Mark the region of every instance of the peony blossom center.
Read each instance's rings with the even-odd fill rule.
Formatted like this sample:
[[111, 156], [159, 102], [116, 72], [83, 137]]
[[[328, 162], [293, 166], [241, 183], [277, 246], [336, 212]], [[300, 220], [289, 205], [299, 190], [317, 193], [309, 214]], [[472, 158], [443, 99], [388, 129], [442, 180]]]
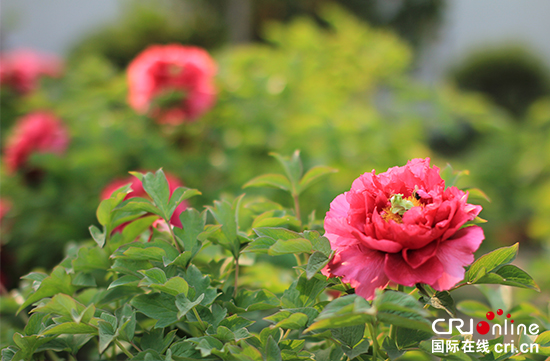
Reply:
[[390, 219], [398, 223], [402, 223], [402, 218], [406, 211], [412, 208], [417, 206], [421, 206], [420, 198], [415, 191], [412, 195], [408, 197], [404, 197], [403, 194], [398, 193], [391, 196], [389, 200], [390, 205], [383, 209], [382, 217], [387, 223]]

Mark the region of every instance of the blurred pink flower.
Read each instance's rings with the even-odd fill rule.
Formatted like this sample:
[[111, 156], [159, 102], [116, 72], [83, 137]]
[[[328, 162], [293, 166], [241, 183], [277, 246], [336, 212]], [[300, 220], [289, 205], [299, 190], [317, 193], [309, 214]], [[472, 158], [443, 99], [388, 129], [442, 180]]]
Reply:
[[22, 94], [27, 94], [35, 90], [38, 86], [38, 79], [42, 76], [59, 77], [62, 72], [62, 64], [61, 60], [54, 56], [49, 54], [42, 54], [29, 49], [19, 49], [0, 55], [0, 84], [9, 86], [16, 91]]
[[[135, 197], [149, 198], [143, 187], [141, 181], [135, 177], [131, 176], [124, 179], [117, 179], [108, 184], [102, 191], [100, 196], [102, 200], [110, 197], [115, 190], [127, 184], [131, 184], [131, 192], [126, 195], [125, 200]], [[176, 207], [176, 208], [170, 220], [170, 222], [173, 226], [181, 228], [182, 226], [179, 216], [189, 205], [185, 200]], [[169, 186], [170, 194], [172, 194], [176, 188], [183, 186], [183, 183], [175, 176], [169, 173], [165, 173]], [[154, 226], [158, 226], [162, 231], [162, 224], [157, 222]], [[122, 230], [123, 227], [119, 229], [120, 225], [116, 230]]]
[[474, 219], [481, 211], [482, 207], [467, 203], [467, 194], [455, 187], [445, 188], [445, 183], [439, 174], [439, 167], [430, 167], [428, 159], [412, 159], [405, 166], [389, 168], [387, 172], [376, 175], [374, 171], [362, 175], [352, 183], [351, 190], [336, 197], [325, 217], [325, 234], [336, 254], [323, 271], [326, 276], [341, 276], [344, 282], [349, 282], [359, 295], [367, 299], [373, 299], [376, 288], [384, 288], [391, 281], [408, 287], [418, 283], [428, 284], [437, 290], [448, 290], [463, 278], [465, 272], [464, 267], [474, 261], [474, 254], [485, 237], [480, 226], [462, 227], [465, 223]]
[[42, 111], [26, 114], [15, 123], [13, 132], [7, 141], [7, 145], [5, 149], [4, 160], [7, 166], [9, 172], [13, 172], [24, 166], [31, 154], [36, 152], [41, 153], [50, 152], [58, 154], [62, 154], [66, 150], [69, 140], [68, 131], [59, 119], [50, 113]]
[[129, 94], [128, 99], [130, 106], [140, 113], [149, 115], [157, 119], [158, 123], [179, 124], [186, 121], [192, 121], [210, 109], [215, 103], [216, 92], [213, 82], [213, 78], [217, 70], [216, 64], [207, 52], [201, 48], [172, 44], [170, 45], [154, 45], [146, 49], [133, 60], [128, 69]]

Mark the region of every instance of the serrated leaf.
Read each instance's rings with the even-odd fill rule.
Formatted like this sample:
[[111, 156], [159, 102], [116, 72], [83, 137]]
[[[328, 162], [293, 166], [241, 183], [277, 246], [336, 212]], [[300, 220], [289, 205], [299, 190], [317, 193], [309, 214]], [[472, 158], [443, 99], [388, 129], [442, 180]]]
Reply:
[[291, 185], [289, 180], [284, 176], [280, 174], [266, 174], [254, 178], [245, 184], [242, 188], [255, 187], [271, 187], [281, 189], [287, 191], [291, 191]]
[[471, 282], [475, 280], [478, 272], [483, 268], [485, 268], [487, 274], [496, 269], [513, 261], [517, 254], [518, 247], [518, 243], [517, 243], [509, 247], [503, 247], [489, 253], [481, 257], [472, 264], [469, 269], [465, 277], [467, 281]]
[[330, 167], [320, 165], [322, 166], [316, 166], [310, 169], [306, 172], [302, 178], [299, 183], [299, 192], [302, 192], [317, 181], [321, 179], [322, 177], [327, 175], [333, 173], [337, 172], [338, 170]]

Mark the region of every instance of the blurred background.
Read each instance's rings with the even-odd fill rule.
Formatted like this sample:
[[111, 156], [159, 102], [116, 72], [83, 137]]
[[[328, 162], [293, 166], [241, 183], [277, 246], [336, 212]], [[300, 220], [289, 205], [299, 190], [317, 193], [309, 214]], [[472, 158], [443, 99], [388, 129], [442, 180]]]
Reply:
[[[164, 169], [187, 186], [203, 192], [190, 204], [199, 210], [224, 194], [243, 194], [242, 185], [255, 176], [280, 170], [270, 151], [286, 155], [300, 148], [306, 169], [322, 163], [340, 170], [303, 194], [304, 216], [314, 211], [321, 220], [335, 196], [349, 189], [352, 181], [362, 173], [404, 164], [411, 158], [430, 157], [436, 167], [470, 171], [456, 185], [471, 190], [470, 202], [482, 205], [486, 240], [479, 253], [520, 241], [520, 265], [529, 271], [544, 291], [550, 286], [550, 276], [546, 270], [550, 249], [550, 44], [549, 2], [542, 0], [523, 2], [511, 0], [492, 1], [396, 0], [359, 1], [292, 0], [110, 0], [80, 1], [3, 0], [1, 19], [2, 74], [7, 73], [8, 55], [21, 48], [36, 52], [34, 66], [50, 56], [58, 57], [56, 71], [35, 71], [37, 83], [23, 90], [3, 78], [0, 102], [2, 151], [0, 215], [2, 219], [2, 283], [5, 290], [16, 286], [20, 276], [36, 268], [49, 268], [60, 261], [66, 244], [89, 239], [88, 226], [96, 223], [95, 212], [103, 190], [112, 182], [127, 179], [128, 171]], [[176, 125], [161, 124], [128, 106], [127, 68], [134, 58], [150, 45], [177, 43], [205, 48], [217, 62], [216, 104], [199, 118]], [[6, 153], [15, 145], [21, 118], [36, 111], [48, 111], [64, 125], [67, 146], [54, 152], [34, 151], [18, 169], [9, 168]], [[245, 190], [253, 194], [263, 194], [290, 206], [291, 201], [280, 191]], [[539, 302], [548, 302], [549, 294], [544, 292]]]

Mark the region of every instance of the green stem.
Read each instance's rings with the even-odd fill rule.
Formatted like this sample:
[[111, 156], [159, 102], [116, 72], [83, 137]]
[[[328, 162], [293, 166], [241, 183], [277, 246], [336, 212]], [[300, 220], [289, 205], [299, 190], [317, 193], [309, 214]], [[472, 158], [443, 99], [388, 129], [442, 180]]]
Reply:
[[296, 216], [296, 217], [301, 224], [301, 219], [299, 203], [299, 198], [298, 194], [293, 194], [294, 205]]
[[51, 350], [47, 350], [46, 352], [49, 358], [54, 361], [60, 361], [61, 359]]
[[142, 352], [142, 350], [136, 345], [134, 343], [130, 341], [129, 343], [139, 352]]
[[373, 345], [373, 353], [372, 360], [375, 361], [377, 360], [380, 346], [379, 346], [377, 338], [377, 333], [376, 326], [372, 323], [367, 323], [372, 339]]
[[167, 224], [170, 231], [171, 236], [176, 249], [177, 249], [178, 252], [181, 253], [181, 250], [178, 243], [176, 239], [176, 237], [173, 230], [173, 226], [170, 223], [170, 222], [165, 219], [165, 221]]
[[193, 307], [193, 311], [195, 316], [199, 322], [201, 326], [201, 330], [203, 333], [206, 329], [204, 324], [202, 320], [195, 307]]
[[129, 352], [120, 342], [119, 340], [115, 339], [115, 343], [125, 354], [127, 356], [130, 358], [132, 358], [135, 356]]
[[235, 297], [237, 294], [238, 283], [239, 269], [239, 265], [238, 258], [235, 258], [235, 271], [234, 288], [234, 292], [233, 296]]

